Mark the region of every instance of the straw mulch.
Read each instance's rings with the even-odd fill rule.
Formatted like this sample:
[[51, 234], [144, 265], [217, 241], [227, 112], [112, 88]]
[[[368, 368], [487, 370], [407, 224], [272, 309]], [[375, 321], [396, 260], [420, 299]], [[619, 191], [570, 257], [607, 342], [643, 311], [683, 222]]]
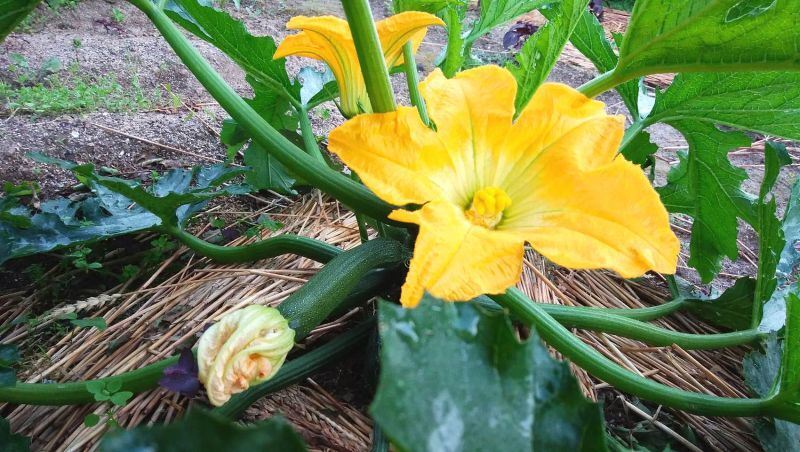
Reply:
[[[81, 316], [103, 316], [109, 325], [108, 330], [75, 329], [51, 344], [43, 326], [29, 330], [22, 327], [6, 332], [0, 341], [19, 345], [24, 351], [41, 350], [21, 378], [28, 382], [61, 381], [101, 377], [125, 372], [174, 354], [179, 348], [192, 344], [205, 327], [227, 312], [252, 303], [276, 305], [301, 286], [319, 266], [304, 258], [285, 256], [245, 265], [216, 265], [179, 248], [148, 280], [136, 288], [121, 287], [105, 296], [67, 305], [60, 311], [81, 308]], [[743, 349], [719, 351], [686, 351], [676, 347], [648, 347], [637, 342], [607, 335], [581, 332], [581, 338], [624, 367], [665, 384], [708, 394], [742, 397], [747, 395], [740, 373]], [[314, 450], [369, 450], [372, 421], [362, 412], [310, 380], [262, 399], [247, 411], [246, 420], [262, 419], [281, 412], [304, 436]], [[662, 303], [669, 297], [658, 279], [646, 284], [622, 280], [606, 272], [582, 272], [553, 269], [531, 251], [526, 258], [521, 289], [536, 300], [571, 305], [637, 308]], [[622, 415], [628, 423], [651, 422], [690, 450], [700, 450], [662, 422], [665, 411], [692, 428], [708, 450], [760, 450], [748, 420], [701, 417], [659, 408], [652, 417], [639, 409], [630, 397], [620, 394], [576, 368], [576, 374], [587, 397], [604, 399], [616, 418]], [[0, 412], [10, 420], [14, 431], [34, 438], [35, 450], [61, 450], [94, 449], [106, 426], [84, 427], [83, 420], [88, 413], [104, 414], [109, 406], [102, 404], [72, 407], [0, 406]], [[307, 195], [284, 207], [285, 199], [273, 201], [251, 216], [266, 212], [285, 224], [284, 232], [292, 232], [321, 239], [346, 249], [357, 244], [359, 239], [354, 216], [335, 203], [316, 194]], [[123, 427], [173, 421], [185, 411], [190, 401], [160, 389], [137, 395], [114, 416]], [[25, 313], [36, 299], [36, 293], [23, 296], [19, 293], [0, 296], [0, 324]], [[678, 313], [657, 323], [664, 327], [703, 334], [715, 331]], [[309, 343], [348, 327], [348, 319], [359, 314], [357, 309], [343, 318], [322, 326], [309, 338]], [[182, 263], [172, 276], [162, 275], [171, 264]], [[231, 245], [248, 242], [240, 238]]]

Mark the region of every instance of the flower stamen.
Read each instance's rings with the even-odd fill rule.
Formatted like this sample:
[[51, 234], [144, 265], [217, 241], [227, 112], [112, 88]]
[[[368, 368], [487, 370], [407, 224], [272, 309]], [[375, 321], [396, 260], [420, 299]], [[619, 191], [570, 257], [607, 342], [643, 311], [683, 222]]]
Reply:
[[468, 220], [473, 224], [490, 229], [494, 229], [502, 219], [504, 210], [510, 206], [512, 202], [510, 198], [503, 189], [495, 187], [487, 187], [479, 190], [475, 193], [470, 207], [465, 213]]

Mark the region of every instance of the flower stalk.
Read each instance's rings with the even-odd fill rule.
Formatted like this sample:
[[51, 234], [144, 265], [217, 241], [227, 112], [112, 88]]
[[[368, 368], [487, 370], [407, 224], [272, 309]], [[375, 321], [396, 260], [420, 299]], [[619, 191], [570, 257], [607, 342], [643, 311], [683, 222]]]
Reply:
[[368, 0], [343, 0], [342, 5], [350, 27], [373, 112], [378, 113], [386, 113], [396, 110], [396, 105], [394, 95], [380, 42], [371, 11]]
[[407, 80], [411, 104], [417, 108], [421, 119], [424, 124], [429, 127], [431, 126], [431, 121], [427, 112], [427, 108], [424, 99], [421, 94], [419, 88], [419, 76], [415, 58], [413, 46], [411, 42], [407, 42], [403, 47], [404, 66], [404, 70]]

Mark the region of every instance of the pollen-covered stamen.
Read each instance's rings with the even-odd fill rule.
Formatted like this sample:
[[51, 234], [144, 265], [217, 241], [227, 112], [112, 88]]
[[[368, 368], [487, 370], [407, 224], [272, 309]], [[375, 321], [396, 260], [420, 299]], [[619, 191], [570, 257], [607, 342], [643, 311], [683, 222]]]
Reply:
[[503, 189], [495, 187], [486, 187], [477, 191], [474, 195], [471, 205], [465, 214], [469, 221], [473, 224], [491, 229], [495, 228], [502, 219], [504, 210], [510, 206], [512, 202], [510, 198]]

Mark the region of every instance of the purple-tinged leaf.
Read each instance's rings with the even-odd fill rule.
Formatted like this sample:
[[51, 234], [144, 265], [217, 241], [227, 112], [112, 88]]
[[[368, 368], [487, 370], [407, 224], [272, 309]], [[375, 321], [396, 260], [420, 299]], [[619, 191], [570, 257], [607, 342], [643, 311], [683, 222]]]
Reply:
[[163, 376], [159, 382], [161, 387], [188, 397], [192, 397], [200, 390], [200, 383], [198, 377], [198, 366], [194, 355], [190, 349], [184, 349], [181, 353], [178, 363], [164, 369]]

